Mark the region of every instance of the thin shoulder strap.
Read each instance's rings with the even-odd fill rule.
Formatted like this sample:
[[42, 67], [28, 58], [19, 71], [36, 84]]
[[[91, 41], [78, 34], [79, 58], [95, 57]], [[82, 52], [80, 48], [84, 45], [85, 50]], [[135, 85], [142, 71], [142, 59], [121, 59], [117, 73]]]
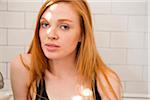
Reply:
[[101, 100], [101, 97], [99, 92], [98, 91], [96, 79], [96, 77], [93, 81], [93, 88], [92, 88], [94, 95], [94, 100]]
[[[37, 90], [36, 89], [37, 93], [36, 93], [36, 99], [35, 100], [49, 100], [46, 90], [45, 81], [44, 79], [42, 80], [37, 81], [37, 88], [36, 88]], [[42, 83], [42, 82], [44, 82]], [[43, 84], [43, 85], [42, 85]]]
[[94, 85], [95, 91], [96, 100], [101, 100], [101, 97], [99, 92], [98, 91], [97, 85], [96, 82], [96, 78], [95, 81], [95, 85], [94, 83], [95, 87]]
[[30, 70], [30, 67], [26, 64], [24, 63], [22, 55], [20, 53], [19, 57], [20, 55], [20, 59], [22, 63], [27, 70]]

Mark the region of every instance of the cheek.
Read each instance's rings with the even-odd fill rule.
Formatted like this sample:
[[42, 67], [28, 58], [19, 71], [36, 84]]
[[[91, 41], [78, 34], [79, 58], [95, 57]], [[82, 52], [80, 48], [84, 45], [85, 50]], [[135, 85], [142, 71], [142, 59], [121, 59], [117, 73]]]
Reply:
[[39, 36], [41, 43], [43, 43], [45, 39], [45, 33], [44, 35], [42, 31], [39, 31]]
[[69, 49], [74, 48], [76, 48], [77, 44], [79, 41], [79, 36], [71, 36], [65, 39], [65, 43], [64, 43], [67, 47], [65, 48], [71, 48]]

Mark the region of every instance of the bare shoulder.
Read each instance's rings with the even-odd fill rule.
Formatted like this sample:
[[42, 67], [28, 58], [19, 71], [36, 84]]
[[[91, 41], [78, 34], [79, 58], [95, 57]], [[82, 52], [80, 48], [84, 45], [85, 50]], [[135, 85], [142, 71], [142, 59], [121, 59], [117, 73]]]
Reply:
[[[15, 100], [23, 99], [22, 98], [22, 97], [26, 98], [26, 95], [28, 87], [29, 77], [29, 71], [24, 65], [24, 64], [29, 65], [30, 65], [31, 57], [31, 55], [29, 54], [23, 54], [16, 56], [10, 63], [10, 72], [11, 84]], [[23, 92], [20, 92], [20, 88], [22, 91]]]
[[20, 71], [25, 71], [25, 70], [24, 66], [25, 68], [24, 64], [29, 65], [30, 65], [31, 59], [31, 55], [29, 54], [21, 54], [12, 59], [10, 63], [12, 71], [14, 69], [15, 70], [16, 69]]
[[[102, 73], [99, 73], [99, 76], [96, 78], [100, 78], [101, 81], [103, 85], [106, 90], [106, 91], [112, 100], [113, 98], [114, 100], [114, 97], [111, 92], [113, 91], [109, 89], [111, 88], [112, 87], [113, 90], [115, 94], [118, 98], [121, 98], [122, 92], [122, 87], [120, 79], [117, 73], [110, 69], [108, 69], [108, 70], [105, 74], [104, 76]], [[102, 87], [99, 85], [98, 86], [98, 90], [100, 94], [103, 94], [101, 95], [105, 98], [106, 97], [102, 91]], [[97, 84], [99, 84], [99, 83], [98, 81]], [[107, 80], [106, 78], [107, 76]], [[110, 88], [110, 84], [111, 86]]]
[[[30, 66], [30, 62], [31, 62], [31, 55], [30, 54], [21, 54], [12, 59], [12, 61], [10, 62], [10, 69], [11, 69], [11, 71], [14, 71], [17, 70], [17, 71], [20, 71], [25, 73], [27, 72], [27, 68], [25, 67], [28, 66], [29, 67]], [[27, 65], [25, 66], [25, 65]]]
[[[10, 63], [10, 70], [12, 75], [16, 74], [14, 75], [18, 74], [18, 76], [24, 75], [28, 75], [28, 71], [26, 67], [25, 66], [25, 65], [30, 66], [31, 59], [31, 55], [29, 54], [21, 54], [17, 56], [13, 59], [12, 60]], [[26, 78], [25, 76], [24, 78]], [[19, 75], [20, 74], [22, 75]]]

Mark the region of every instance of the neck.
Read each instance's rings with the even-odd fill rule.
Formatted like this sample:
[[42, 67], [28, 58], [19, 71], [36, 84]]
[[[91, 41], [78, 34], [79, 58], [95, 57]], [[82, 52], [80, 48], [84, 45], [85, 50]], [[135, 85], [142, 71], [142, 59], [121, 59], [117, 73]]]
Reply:
[[49, 61], [50, 65], [51, 65], [52, 73], [53, 73], [55, 77], [60, 78], [65, 78], [69, 76], [75, 76], [75, 66], [76, 68], [75, 59], [75, 54], [71, 54], [73, 55], [70, 55], [66, 57], [59, 59], [54, 59]]

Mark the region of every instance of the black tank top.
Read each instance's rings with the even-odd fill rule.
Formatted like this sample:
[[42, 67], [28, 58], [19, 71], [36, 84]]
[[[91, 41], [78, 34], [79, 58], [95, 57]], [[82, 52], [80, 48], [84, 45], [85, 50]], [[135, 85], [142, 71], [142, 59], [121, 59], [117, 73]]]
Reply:
[[[39, 83], [37, 87], [37, 94], [35, 100], [50, 100], [48, 97], [46, 90], [45, 84], [45, 80], [43, 80], [43, 87], [41, 84], [41, 80]], [[95, 80], [94, 84], [95, 82], [94, 87], [93, 91], [94, 90], [96, 91], [94, 91], [96, 96], [96, 100], [101, 100], [101, 97], [98, 91], [96, 83], [96, 80]]]

